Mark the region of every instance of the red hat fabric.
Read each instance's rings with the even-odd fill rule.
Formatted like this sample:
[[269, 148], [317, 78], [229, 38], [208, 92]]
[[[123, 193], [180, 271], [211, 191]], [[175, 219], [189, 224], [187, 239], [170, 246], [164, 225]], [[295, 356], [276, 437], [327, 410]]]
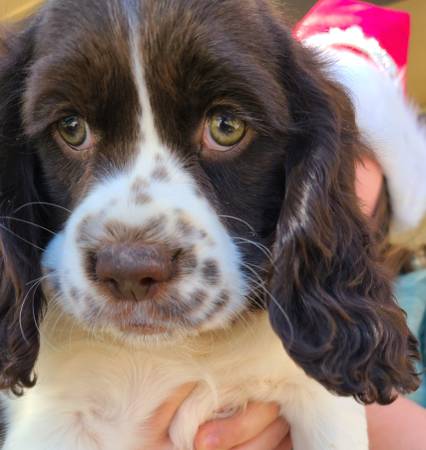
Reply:
[[405, 85], [407, 67], [410, 35], [410, 15], [405, 12], [398, 11], [388, 8], [379, 7], [365, 2], [354, 0], [320, 0], [296, 26], [294, 30], [295, 37], [301, 41], [310, 41], [314, 38], [321, 45], [345, 48], [366, 55], [374, 62], [392, 76], [399, 78]]
[[417, 110], [405, 94], [405, 86], [410, 35], [410, 14], [356, 0], [320, 0], [294, 29], [294, 36], [304, 44], [321, 53], [325, 62], [324, 69], [329, 75], [343, 86], [351, 98], [355, 109], [358, 125], [363, 137], [371, 147], [386, 177], [392, 208], [392, 218], [391, 231], [392, 238], [402, 232], [416, 229], [426, 218], [426, 128], [419, 123]]

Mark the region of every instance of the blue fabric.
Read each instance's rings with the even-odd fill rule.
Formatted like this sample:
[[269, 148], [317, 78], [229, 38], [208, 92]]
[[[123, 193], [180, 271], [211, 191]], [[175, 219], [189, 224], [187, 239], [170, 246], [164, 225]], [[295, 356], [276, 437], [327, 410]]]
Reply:
[[419, 339], [422, 357], [422, 361], [419, 364], [419, 372], [423, 372], [422, 379], [422, 383], [419, 389], [414, 393], [408, 396], [413, 400], [425, 407], [426, 407], [426, 378], [425, 374], [426, 366], [426, 270], [422, 270], [398, 277], [396, 281], [396, 295], [401, 306], [407, 313], [408, 323], [412, 331]]

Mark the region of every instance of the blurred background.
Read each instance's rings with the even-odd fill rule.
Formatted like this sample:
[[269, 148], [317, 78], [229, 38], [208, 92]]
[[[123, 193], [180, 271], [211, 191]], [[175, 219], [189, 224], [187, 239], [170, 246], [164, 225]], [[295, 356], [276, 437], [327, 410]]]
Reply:
[[[412, 16], [413, 31], [411, 44], [409, 72], [409, 93], [421, 106], [424, 111], [426, 111], [426, 0], [368, 0], [378, 5], [389, 6], [410, 12]], [[28, 14], [40, 5], [43, 0], [0, 0], [0, 21], [12, 21], [17, 20]], [[304, 15], [315, 2], [315, 0], [281, 0], [287, 4], [291, 22], [295, 22]]]

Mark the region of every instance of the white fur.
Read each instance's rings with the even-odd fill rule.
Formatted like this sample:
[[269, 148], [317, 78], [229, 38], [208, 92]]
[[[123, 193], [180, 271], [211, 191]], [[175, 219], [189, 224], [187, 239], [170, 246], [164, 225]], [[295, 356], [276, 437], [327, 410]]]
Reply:
[[146, 440], [149, 433], [143, 426], [156, 408], [179, 386], [187, 382], [196, 381], [198, 385], [181, 407], [171, 427], [171, 437], [177, 450], [190, 450], [198, 425], [215, 416], [214, 412], [222, 408], [242, 407], [248, 400], [275, 401], [281, 406], [282, 413], [290, 422], [295, 450], [368, 450], [364, 408], [352, 399], [334, 396], [304, 374], [285, 353], [279, 340], [272, 331], [265, 314], [246, 323], [242, 322], [227, 331], [190, 338], [177, 345], [155, 348], [137, 348], [125, 347], [106, 336], [96, 339], [74, 322], [51, 314], [44, 323], [42, 349], [37, 368], [39, 379], [36, 387], [28, 391], [24, 397], [8, 402], [9, 433], [3, 450], [135, 450], [151, 448]]
[[330, 67], [331, 75], [347, 89], [355, 105], [358, 126], [383, 169], [387, 179], [392, 206], [393, 231], [398, 232], [416, 228], [421, 222], [426, 213], [426, 184], [425, 180], [426, 168], [426, 129], [418, 122], [418, 111], [408, 99], [399, 84], [381, 71], [366, 59], [350, 52], [328, 49], [327, 54], [333, 61]]

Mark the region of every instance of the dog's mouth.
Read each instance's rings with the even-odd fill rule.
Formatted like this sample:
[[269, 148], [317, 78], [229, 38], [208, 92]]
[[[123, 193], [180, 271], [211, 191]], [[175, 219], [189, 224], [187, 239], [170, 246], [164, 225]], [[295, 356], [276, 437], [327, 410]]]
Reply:
[[175, 311], [170, 305], [157, 302], [152, 300], [141, 303], [128, 300], [114, 305], [104, 306], [100, 312], [103, 320], [117, 326], [120, 329], [139, 330], [146, 330], [150, 333], [154, 330], [162, 330], [171, 329], [174, 324], [179, 324], [182, 320], [182, 316], [181, 312]]
[[121, 337], [147, 337], [151, 336], [162, 337], [171, 337], [197, 333], [200, 323], [191, 319], [192, 308], [182, 302], [178, 302], [172, 297], [165, 296], [160, 300], [146, 300], [142, 302], [136, 302], [132, 300], [123, 300], [117, 303], [105, 302], [105, 299], [94, 296], [90, 297], [86, 297], [87, 314], [84, 315], [84, 321], [100, 330], [110, 330], [114, 333], [118, 332]]
[[155, 324], [151, 324], [140, 322], [122, 322], [119, 326], [119, 330], [123, 333], [127, 334], [149, 336], [170, 334], [170, 329], [165, 326]]
[[[46, 297], [56, 300], [65, 312], [76, 319], [92, 331], [116, 335], [123, 339], [135, 337], [175, 338], [196, 335], [211, 330], [228, 326], [238, 314], [246, 308], [245, 298], [246, 288], [238, 277], [239, 273], [236, 269], [234, 278], [225, 267], [233, 269], [235, 265], [222, 266], [222, 260], [214, 250], [200, 256], [195, 248], [187, 254], [183, 251], [177, 256], [162, 245], [137, 245], [119, 244], [108, 248], [103, 258], [85, 258], [90, 252], [83, 252], [71, 242], [67, 252], [63, 234], [54, 238], [44, 254], [43, 265], [46, 276], [43, 286]], [[229, 283], [237, 277], [239, 283]], [[176, 269], [169, 271], [169, 265]]]

